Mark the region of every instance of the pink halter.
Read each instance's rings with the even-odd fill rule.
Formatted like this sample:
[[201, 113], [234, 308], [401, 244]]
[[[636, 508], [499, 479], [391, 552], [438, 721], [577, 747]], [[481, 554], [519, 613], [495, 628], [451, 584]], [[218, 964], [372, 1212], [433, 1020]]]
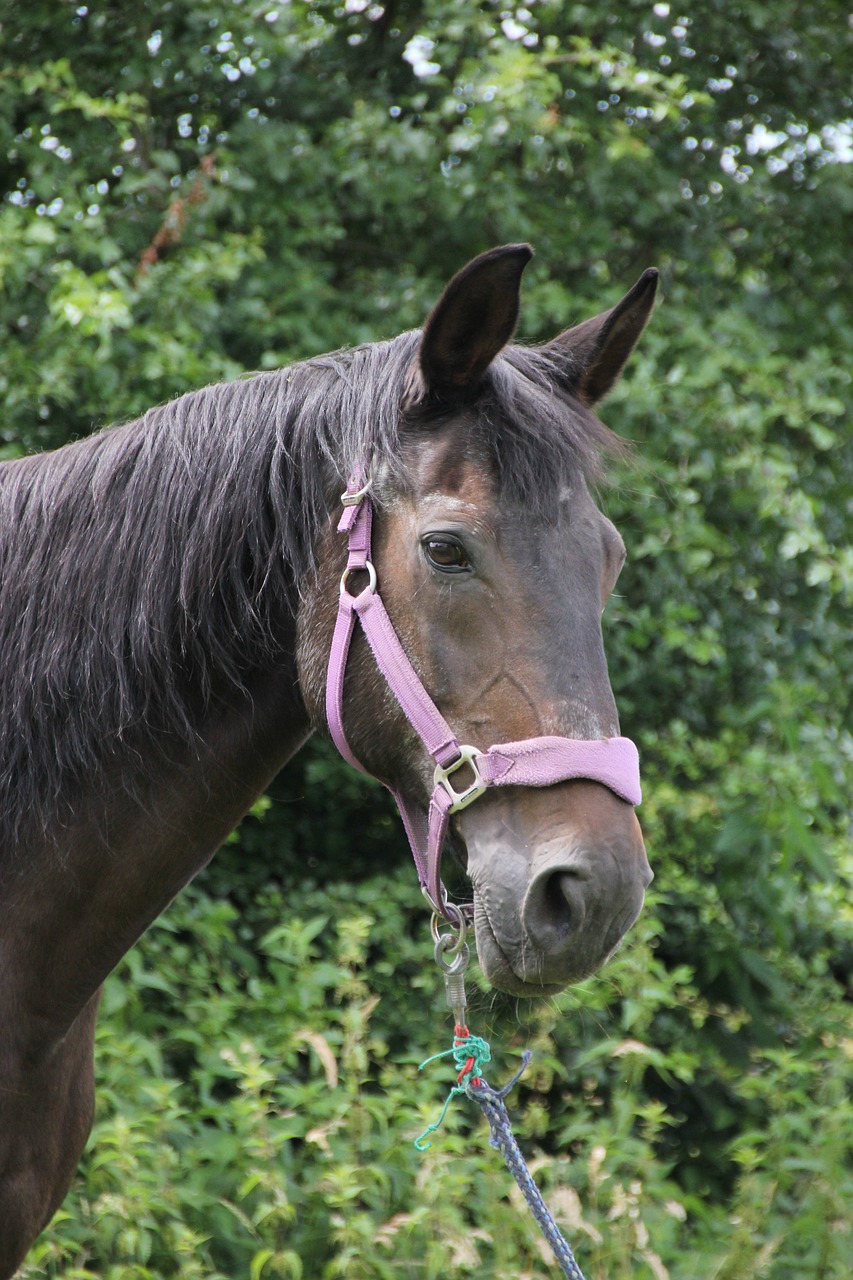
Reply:
[[[440, 877], [441, 853], [450, 815], [466, 807], [492, 786], [511, 785], [545, 786], [580, 777], [601, 783], [632, 805], [641, 803], [638, 750], [632, 741], [621, 736], [603, 740], [580, 740], [550, 736], [494, 745], [485, 751], [459, 743], [418, 677], [402, 646], [377, 590], [377, 575], [371, 560], [372, 504], [366, 486], [352, 479], [341, 499], [344, 509], [337, 531], [348, 535], [348, 561], [340, 583], [340, 599], [327, 672], [326, 713], [331, 735], [341, 755], [362, 772], [367, 772], [351, 752], [343, 727], [343, 685], [351, 640], [357, 618], [362, 626], [377, 664], [435, 765], [434, 787], [427, 814], [389, 786], [402, 816], [423, 891], [434, 911], [453, 923], [473, 917], [473, 904], [451, 904]], [[368, 585], [355, 597], [347, 589], [349, 574], [360, 570], [368, 573]], [[454, 788], [453, 775], [466, 764], [474, 779], [459, 792]]]

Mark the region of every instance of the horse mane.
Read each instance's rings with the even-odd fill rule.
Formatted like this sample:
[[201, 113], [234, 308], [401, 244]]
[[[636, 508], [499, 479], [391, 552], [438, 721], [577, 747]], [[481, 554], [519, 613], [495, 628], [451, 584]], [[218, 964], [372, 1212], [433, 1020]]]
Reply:
[[[84, 780], [108, 768], [142, 768], [146, 748], [166, 738], [193, 743], [198, 707], [216, 693], [240, 685], [245, 672], [276, 655], [284, 618], [294, 618], [300, 578], [310, 569], [317, 537], [350, 473], [372, 457], [381, 458], [392, 475], [403, 476], [405, 436], [430, 424], [401, 424], [399, 406], [419, 335], [414, 332], [187, 394], [126, 423], [48, 453], [0, 464], [0, 842], [11, 842], [26, 820], [45, 830], [72, 806]], [[550, 501], [566, 476], [593, 474], [614, 437], [560, 387], [564, 375], [544, 352], [513, 346], [494, 363], [472, 408], [474, 432], [488, 450], [500, 485], [533, 509]]]

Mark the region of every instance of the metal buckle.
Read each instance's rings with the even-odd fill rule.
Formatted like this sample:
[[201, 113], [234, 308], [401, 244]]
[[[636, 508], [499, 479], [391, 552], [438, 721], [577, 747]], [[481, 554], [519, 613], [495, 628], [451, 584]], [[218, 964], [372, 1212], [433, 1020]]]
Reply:
[[[483, 753], [471, 745], [461, 745], [459, 758], [446, 767], [436, 765], [434, 776], [434, 785], [442, 787], [452, 801], [449, 812], [457, 812], [465, 808], [486, 791], [487, 783], [483, 781], [476, 764], [476, 759]], [[456, 792], [449, 778], [465, 764], [469, 765], [474, 775], [474, 780], [464, 790]]]
[[341, 503], [344, 507], [356, 506], [367, 496], [372, 480], [370, 476], [363, 486], [356, 493], [351, 493], [347, 490], [342, 494], [340, 499]]

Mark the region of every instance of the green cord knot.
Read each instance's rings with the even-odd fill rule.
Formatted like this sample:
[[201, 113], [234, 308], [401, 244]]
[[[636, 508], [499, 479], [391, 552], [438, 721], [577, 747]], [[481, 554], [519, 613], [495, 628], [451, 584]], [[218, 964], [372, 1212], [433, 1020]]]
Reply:
[[414, 1143], [415, 1148], [420, 1151], [428, 1150], [431, 1144], [425, 1140], [430, 1133], [437, 1131], [443, 1121], [453, 1097], [465, 1092], [465, 1087], [470, 1080], [479, 1080], [483, 1065], [491, 1060], [490, 1044], [482, 1038], [469, 1033], [467, 1027], [456, 1027], [452, 1048], [431, 1056], [417, 1068], [421, 1070], [432, 1062], [451, 1055], [457, 1070], [457, 1083], [450, 1089], [438, 1120], [427, 1127]]

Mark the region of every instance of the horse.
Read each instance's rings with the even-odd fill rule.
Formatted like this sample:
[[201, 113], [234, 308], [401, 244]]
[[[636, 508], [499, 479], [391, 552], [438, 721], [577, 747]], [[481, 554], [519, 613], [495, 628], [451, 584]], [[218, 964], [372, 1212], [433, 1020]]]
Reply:
[[[651, 873], [634, 807], [639, 797], [615, 755], [624, 750], [604, 654], [600, 616], [625, 559], [623, 540], [593, 500], [594, 484], [616, 439], [592, 410], [616, 381], [651, 312], [658, 273], [649, 269], [615, 306], [536, 347], [513, 344], [529, 245], [505, 245], [478, 255], [451, 279], [422, 329], [191, 393], [54, 451], [0, 465], [0, 1280], [7, 1280], [62, 1201], [91, 1128], [94, 1103], [93, 1035], [102, 983], [122, 956], [212, 854], [311, 733], [332, 734], [352, 760], [395, 791], [409, 827], [426, 827], [437, 794], [447, 796], [439, 822], [467, 871], [474, 905], [454, 908], [433, 865], [421, 878], [432, 907], [457, 927], [473, 917], [479, 962], [492, 986], [521, 997], [549, 994], [592, 973], [611, 955], [638, 914]], [[383, 651], [355, 606], [378, 595], [397, 649]], [[467, 744], [456, 759], [418, 723], [421, 714]], [[386, 670], [404, 666], [415, 713]], [[352, 553], [366, 518], [373, 526], [368, 555]], [[578, 746], [596, 763], [565, 764]]]

